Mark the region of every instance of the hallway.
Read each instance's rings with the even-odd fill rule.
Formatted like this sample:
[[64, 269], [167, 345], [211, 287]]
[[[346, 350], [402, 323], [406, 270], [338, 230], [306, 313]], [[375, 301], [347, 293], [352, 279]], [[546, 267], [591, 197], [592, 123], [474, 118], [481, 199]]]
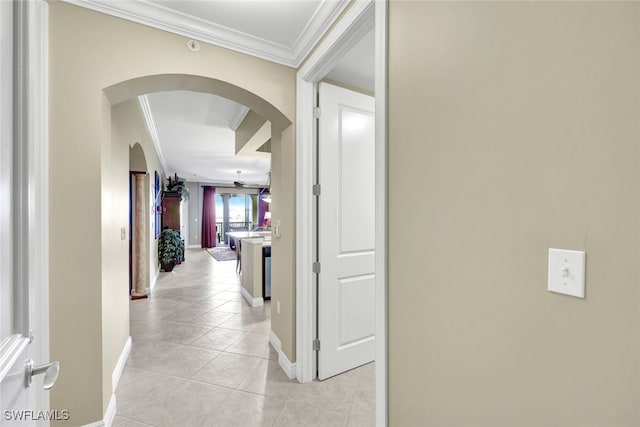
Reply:
[[132, 349], [116, 392], [117, 410], [114, 427], [168, 426], [373, 426], [375, 417], [374, 396], [374, 365], [370, 364], [322, 382], [303, 384], [288, 379], [277, 363], [277, 354], [269, 344], [270, 318], [270, 305], [252, 308], [242, 298], [234, 261], [217, 262], [204, 250], [187, 250], [185, 263], [176, 267], [172, 273], [161, 273], [151, 299], [131, 301], [131, 325]]

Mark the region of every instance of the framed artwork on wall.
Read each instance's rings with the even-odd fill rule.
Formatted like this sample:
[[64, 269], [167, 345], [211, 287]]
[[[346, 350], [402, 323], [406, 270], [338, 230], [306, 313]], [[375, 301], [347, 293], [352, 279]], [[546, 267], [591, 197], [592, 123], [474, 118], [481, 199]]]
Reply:
[[155, 170], [155, 187], [154, 185], [155, 197], [154, 210], [155, 214], [154, 218], [155, 218], [154, 224], [155, 228], [155, 236], [156, 240], [160, 235], [161, 231], [162, 198], [161, 196], [162, 192], [162, 183], [159, 172]]

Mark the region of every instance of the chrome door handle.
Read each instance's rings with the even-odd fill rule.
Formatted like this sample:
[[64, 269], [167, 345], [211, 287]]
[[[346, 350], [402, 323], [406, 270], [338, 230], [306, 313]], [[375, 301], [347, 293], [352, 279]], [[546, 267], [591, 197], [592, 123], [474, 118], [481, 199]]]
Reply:
[[47, 390], [51, 389], [57, 380], [59, 372], [59, 362], [57, 361], [35, 367], [35, 362], [30, 358], [25, 364], [25, 387], [30, 387], [34, 376], [44, 374], [45, 376], [43, 383], [43, 388]]

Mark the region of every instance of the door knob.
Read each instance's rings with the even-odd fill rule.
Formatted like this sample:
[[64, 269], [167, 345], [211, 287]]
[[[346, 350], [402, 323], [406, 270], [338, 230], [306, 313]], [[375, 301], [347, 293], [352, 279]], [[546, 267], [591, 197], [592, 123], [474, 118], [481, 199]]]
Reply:
[[59, 362], [57, 361], [35, 367], [35, 362], [30, 358], [25, 364], [25, 387], [30, 387], [34, 376], [44, 374], [45, 376], [43, 383], [43, 388], [47, 390], [51, 389], [57, 380], [59, 372]]

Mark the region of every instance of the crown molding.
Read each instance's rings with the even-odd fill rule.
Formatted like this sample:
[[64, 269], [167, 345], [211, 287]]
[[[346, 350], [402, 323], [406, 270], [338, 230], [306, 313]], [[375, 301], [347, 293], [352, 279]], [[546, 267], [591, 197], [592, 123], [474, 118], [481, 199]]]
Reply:
[[229, 125], [230, 129], [231, 129], [235, 132], [236, 132], [238, 128], [245, 118], [249, 112], [250, 110], [249, 108], [243, 105], [241, 105], [236, 114], [230, 122]]
[[168, 169], [162, 153], [161, 147], [158, 135], [156, 126], [152, 115], [150, 106], [147, 95], [142, 95], [138, 97], [139, 105], [144, 117], [145, 122], [150, 136], [152, 140], [159, 160], [163, 170], [165, 176], [169, 176]]
[[338, 63], [349, 51], [367, 32], [374, 28], [375, 4], [377, 0], [354, 0], [353, 4], [323, 41], [299, 69], [298, 72], [302, 79], [309, 81], [314, 81], [325, 77], [328, 72], [335, 67]]
[[291, 67], [297, 68], [349, 4], [349, 0], [323, 1], [305, 27], [293, 46], [286, 46], [236, 30], [190, 15], [185, 14], [145, 0], [129, 1], [97, 0], [63, 0], [64, 2], [96, 11], [215, 45]]
[[325, 0], [323, 0], [322, 4], [316, 11], [294, 44], [292, 50], [295, 61], [295, 69], [300, 66], [326, 33], [336, 21], [351, 2], [350, 0], [339, 0], [330, 4]]

